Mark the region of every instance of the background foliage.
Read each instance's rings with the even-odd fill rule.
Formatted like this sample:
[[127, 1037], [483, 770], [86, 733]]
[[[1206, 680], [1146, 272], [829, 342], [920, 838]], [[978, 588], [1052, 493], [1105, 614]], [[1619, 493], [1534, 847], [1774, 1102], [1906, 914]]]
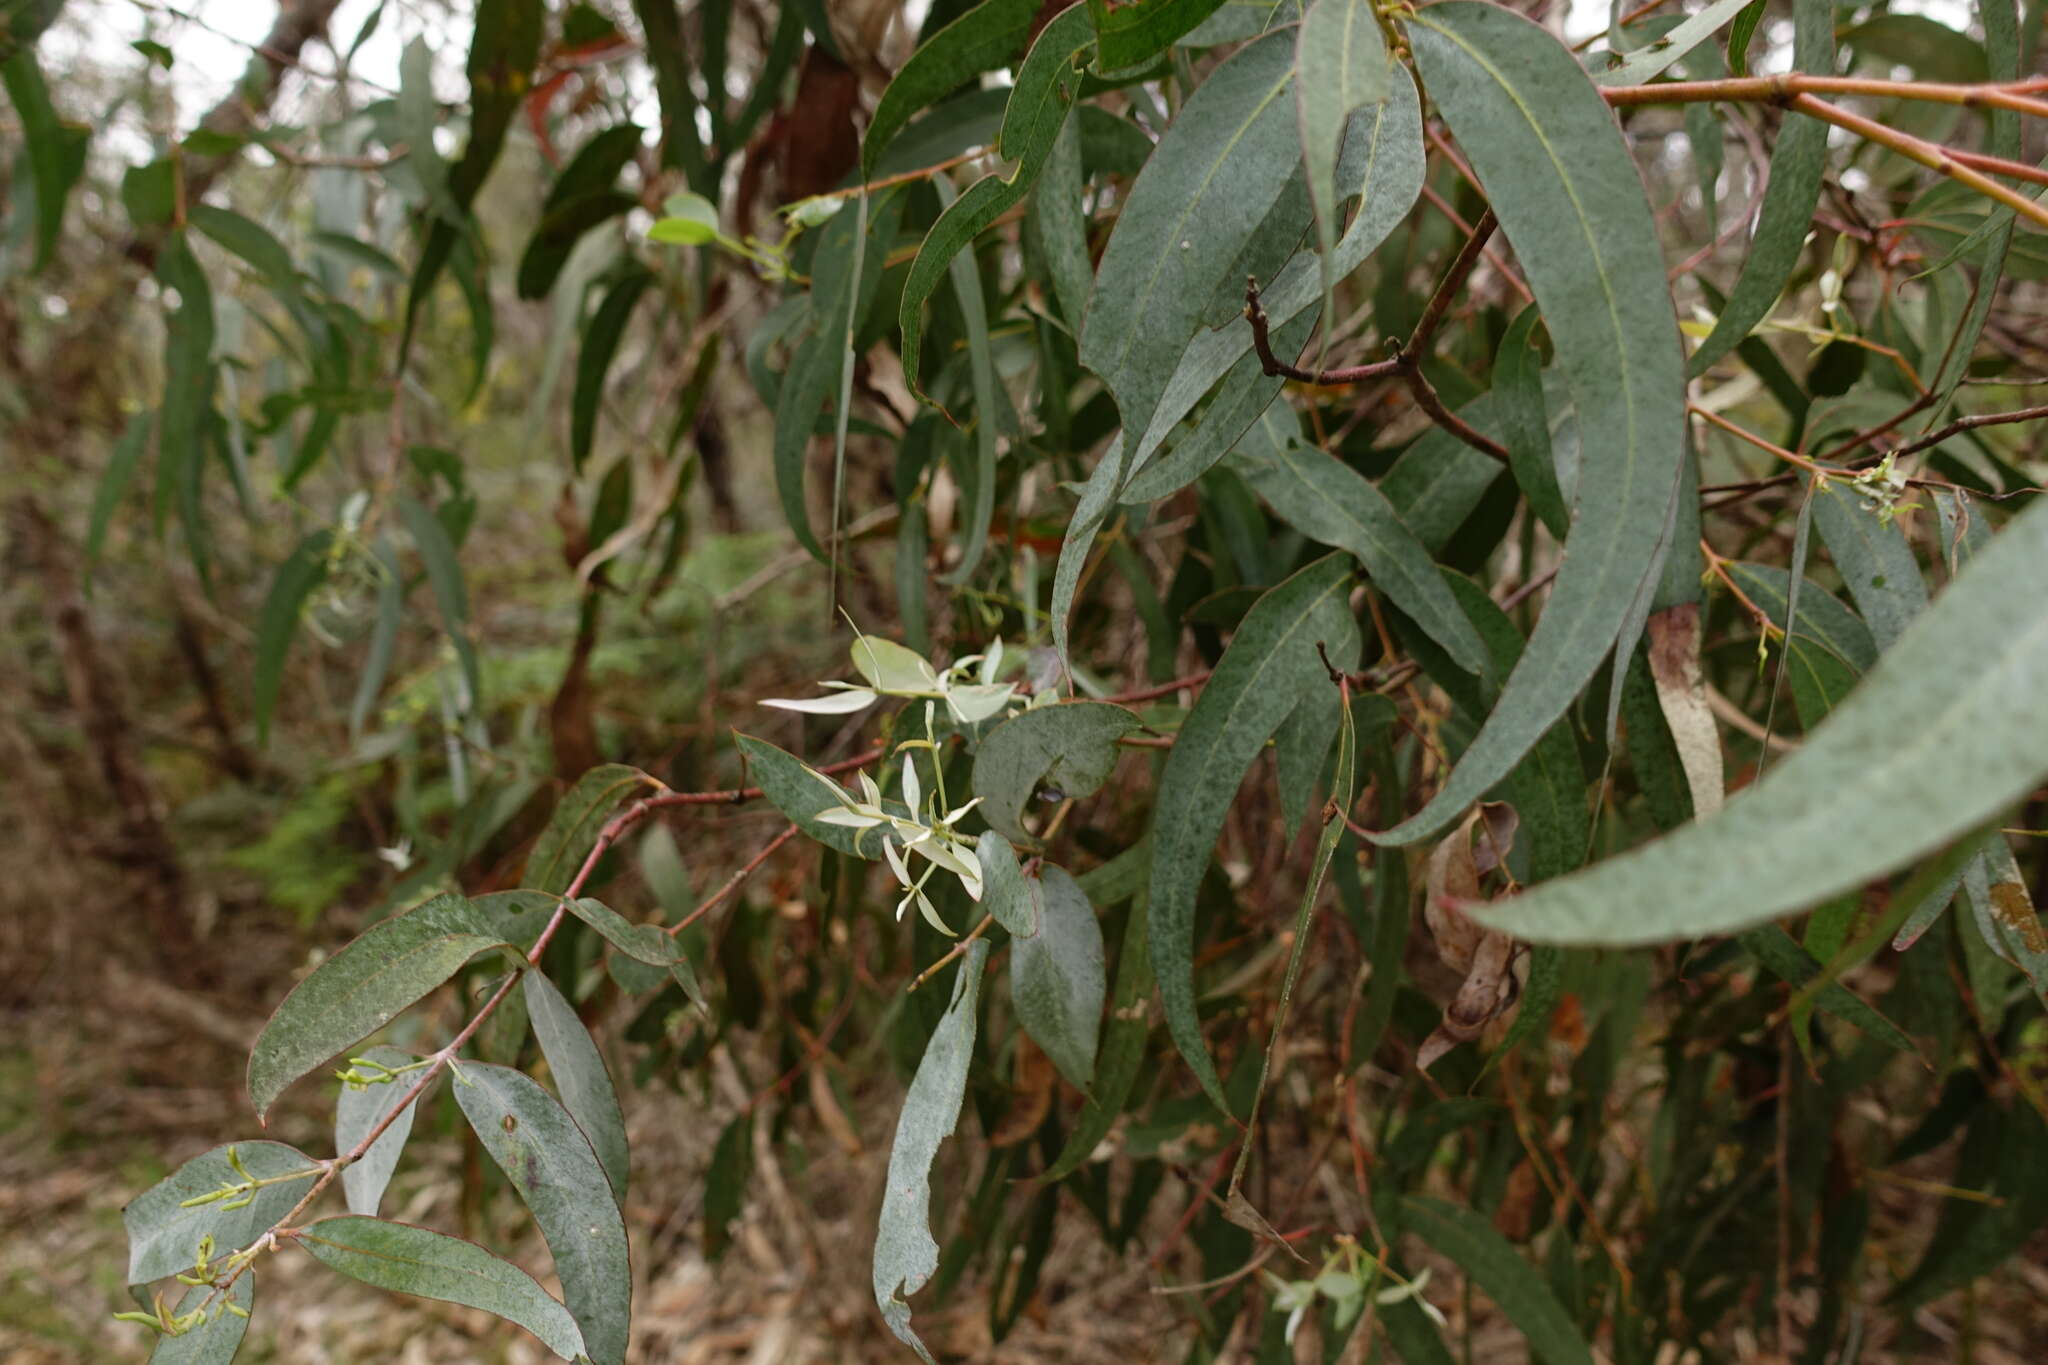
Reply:
[[[185, 108], [180, 46], [208, 17], [150, 4], [141, 41], [110, 43], [84, 0], [1, 0], [7, 642], [9, 1044], [0, 1086], [10, 1222], [81, 1232], [6, 1267], [20, 1350], [203, 1359], [548, 1351], [595, 1360], [756, 1358], [1802, 1360], [2023, 1359], [2043, 1341], [2044, 793], [2041, 458], [2043, 9], [1730, 0], [1619, 11], [1587, 40], [1551, 5], [847, 3], [285, 3], [224, 97]], [[320, 1319], [328, 1273], [432, 1301], [412, 1348]]]

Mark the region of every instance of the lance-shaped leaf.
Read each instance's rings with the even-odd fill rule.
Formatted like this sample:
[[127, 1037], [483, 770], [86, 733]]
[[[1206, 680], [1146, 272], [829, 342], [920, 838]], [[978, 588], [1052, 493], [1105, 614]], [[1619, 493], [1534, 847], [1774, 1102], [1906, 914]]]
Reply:
[[1148, 945], [1148, 897], [1140, 888], [1125, 925], [1109, 1019], [1100, 1039], [1091, 1093], [1068, 1136], [1065, 1146], [1043, 1177], [1047, 1182], [1062, 1179], [1089, 1159], [1122, 1112], [1143, 1068], [1152, 1015], [1149, 1003], [1154, 984]]
[[1511, 11], [1476, 0], [1448, 0], [1423, 9], [1408, 29], [1423, 78], [1481, 179], [1497, 216], [1527, 271], [1585, 434], [1567, 554], [1541, 619], [1493, 711], [1443, 787], [1421, 812], [1377, 840], [1404, 845], [1439, 831], [1512, 768], [1578, 695], [1624, 628], [1658, 560], [1684, 456], [1684, 388], [1682, 356], [1657, 233], [1638, 172], [1608, 108], [1567, 49], [1549, 33]]
[[1614, 87], [1642, 84], [1660, 75], [1734, 19], [1750, 0], [1713, 0], [1707, 6], [1686, 18], [1660, 37], [1623, 55], [1609, 54], [1610, 65], [1596, 71], [1593, 78], [1598, 84]]
[[1153, 830], [1150, 941], [1167, 1022], [1178, 1046], [1217, 1106], [1228, 1109], [1197, 1018], [1193, 957], [1196, 891], [1209, 863], [1228, 808], [1247, 769], [1310, 687], [1332, 687], [1322, 655], [1339, 670], [1355, 665], [1360, 639], [1348, 602], [1354, 570], [1347, 555], [1330, 555], [1304, 568], [1263, 596], [1248, 612], [1176, 739], [1161, 777]]
[[563, 1104], [594, 1150], [617, 1199], [623, 1204], [629, 1172], [629, 1156], [624, 1121], [613, 1083], [599, 1049], [575, 1010], [542, 971], [527, 971], [522, 982], [529, 1018]]
[[532, 1212], [552, 1254], [567, 1306], [582, 1332], [587, 1353], [596, 1365], [623, 1365], [630, 1321], [632, 1280], [626, 1231], [607, 1178], [589, 1142], [563, 1107], [534, 1080], [520, 1072], [488, 1063], [460, 1063], [453, 1092], [478, 1138]]
[[522, 880], [525, 886], [556, 895], [566, 892], [614, 808], [629, 797], [648, 794], [660, 789], [660, 783], [637, 768], [625, 765], [605, 765], [586, 772], [556, 806], [545, 829], [529, 854]]
[[1119, 754], [1118, 741], [1142, 724], [1135, 714], [1122, 707], [1102, 702], [1078, 701], [1028, 710], [996, 726], [978, 743], [971, 781], [973, 794], [983, 800], [981, 811], [991, 826], [1015, 843], [1035, 843], [1022, 824], [1027, 806], [1042, 792], [1051, 791], [1062, 797], [1086, 797], [1096, 792], [1109, 777]]
[[1334, 248], [1338, 236], [1337, 163], [1346, 125], [1355, 110], [1387, 100], [1391, 89], [1389, 59], [1372, 0], [1316, 0], [1298, 27], [1295, 94], [1300, 142], [1319, 244], [1325, 313], [1329, 313], [1336, 281]]
[[[1710, 332], [1689, 358], [1688, 374], [1698, 376], [1742, 341], [1764, 317], [1782, 292], [1803, 248], [1819, 198], [1827, 157], [1828, 125], [1806, 115], [1790, 114], [1782, 125], [1770, 159], [1768, 183], [1747, 259]], [[1793, 0], [1793, 70], [1830, 75], [1835, 71], [1835, 7], [1826, 0]]]
[[[408, 1138], [418, 1110], [418, 1103], [406, 1104], [362, 1156], [344, 1168], [341, 1177], [347, 1204], [351, 1212], [374, 1217]], [[337, 1098], [335, 1124], [336, 1152], [349, 1154], [371, 1130], [406, 1099], [419, 1073], [400, 1070], [398, 1074], [363, 1086], [344, 1084]], [[413, 1055], [393, 1047], [381, 1046], [370, 1049], [362, 1056], [378, 1066], [394, 1071], [417, 1061]]]
[[977, 858], [982, 871], [983, 883], [982, 905], [986, 912], [1016, 938], [1029, 937], [1039, 931], [1041, 904], [1036, 881], [1026, 876], [1008, 839], [994, 829], [980, 834], [977, 844]]
[[187, 1271], [196, 1264], [201, 1238], [212, 1237], [217, 1257], [246, 1248], [272, 1227], [303, 1197], [322, 1167], [297, 1149], [275, 1142], [255, 1141], [219, 1146], [190, 1161], [132, 1201], [121, 1213], [129, 1240], [128, 1284], [139, 1285]]
[[1274, 509], [1282, 519], [1317, 542], [1347, 551], [1358, 560], [1375, 586], [1434, 638], [1460, 667], [1476, 675], [1490, 672], [1491, 660], [1483, 642], [1457, 604], [1433, 560], [1380, 490], [1340, 459], [1297, 442], [1288, 442], [1256, 458], [1233, 459], [1232, 465]]
[[[735, 732], [734, 739], [747, 763], [747, 774], [762, 790], [764, 797], [811, 838], [841, 852], [868, 859], [880, 858], [884, 832], [879, 828], [856, 829], [819, 820], [817, 816], [828, 809], [852, 804], [857, 798], [830, 779], [821, 776], [792, 755], [760, 739]], [[883, 809], [908, 815], [908, 808], [893, 800], [884, 802]]]
[[1537, 1359], [1547, 1365], [1593, 1365], [1594, 1357], [1568, 1312], [1545, 1279], [1485, 1217], [1469, 1209], [1422, 1196], [1406, 1196], [1399, 1204], [1403, 1224], [1460, 1267], [1487, 1295], [1524, 1338]]
[[[205, 1322], [177, 1335], [160, 1334], [149, 1358], [149, 1365], [226, 1365], [234, 1359], [246, 1334], [254, 1304], [254, 1272], [246, 1269], [235, 1279], [226, 1296], [225, 1303], [215, 1297], [212, 1285], [190, 1286], [172, 1309], [174, 1315], [191, 1312], [212, 1301]], [[232, 1304], [237, 1311], [231, 1311], [225, 1304]]]
[[881, 155], [911, 118], [982, 73], [1006, 66], [1024, 46], [1041, 7], [1039, 0], [984, 0], [935, 33], [912, 53], [879, 98], [864, 138], [862, 156], [864, 178], [873, 178]]
[[442, 521], [419, 501], [406, 494], [397, 499], [400, 516], [416, 545], [446, 632], [459, 661], [467, 693], [464, 711], [475, 712], [481, 704], [480, 668], [470, 630], [468, 594], [454, 543]]
[[1914, 619], [1852, 695], [1812, 732], [1803, 746], [1715, 816], [1581, 873], [1546, 884], [1483, 917], [1523, 938], [1547, 942], [1647, 943], [1723, 933], [1772, 919], [1888, 873], [1989, 820], [2048, 773], [2048, 727], [2011, 723], [2037, 706], [2040, 679], [2048, 674], [2048, 624], [2033, 586], [2048, 561], [2048, 507], [2033, 507], [2012, 522], [1957, 578], [1932, 608]]
[[284, 665], [306, 600], [326, 579], [332, 533], [324, 529], [306, 537], [278, 569], [259, 615], [253, 692], [259, 745], [267, 743], [271, 716], [283, 682]]
[[472, 1242], [417, 1226], [360, 1216], [340, 1216], [317, 1221], [295, 1239], [313, 1257], [346, 1275], [376, 1287], [479, 1309], [529, 1330], [556, 1355], [573, 1360], [585, 1351], [583, 1335], [568, 1310], [544, 1291], [531, 1275]]
[[1293, 55], [1292, 34], [1277, 31], [1239, 51], [1204, 80], [1187, 101], [1131, 190], [1100, 262], [1082, 335], [1079, 359], [1110, 388], [1127, 431], [1145, 431], [1171, 375], [1219, 289], [1297, 172], [1299, 152], [1291, 98]]
[[985, 938], [972, 943], [957, 971], [950, 1005], [934, 1031], [907, 1092], [892, 1145], [874, 1251], [873, 1284], [877, 1304], [892, 1332], [929, 1364], [933, 1359], [910, 1325], [911, 1307], [898, 1293], [911, 1294], [924, 1287], [938, 1267], [939, 1248], [930, 1231], [930, 1171], [940, 1143], [954, 1132], [962, 1102], [975, 1038], [978, 995], [989, 946]]
[[1033, 885], [1038, 907], [1036, 933], [1014, 940], [1010, 961], [1011, 992], [1018, 1021], [1072, 1084], [1086, 1091], [1092, 1082], [1106, 983], [1103, 938], [1095, 910], [1073, 877], [1062, 868], [1047, 864]]
[[1223, 0], [1136, 0], [1132, 3], [1113, 5], [1107, 0], [1087, 0], [1089, 12], [1097, 30], [1100, 50], [1099, 66], [1107, 72], [1138, 66], [1190, 32], [1221, 7]]
[[1017, 73], [996, 148], [1013, 165], [1008, 174], [992, 173], [975, 182], [945, 209], [926, 234], [905, 278], [899, 310], [900, 348], [906, 384], [921, 394], [919, 378], [923, 330], [923, 307], [946, 274], [950, 263], [971, 241], [1023, 198], [1046, 166], [1071, 107], [1082, 74], [1074, 59], [1094, 36], [1085, 9], [1077, 4], [1052, 20], [1038, 36]]
[[467, 961], [490, 948], [513, 948], [503, 919], [454, 894], [444, 894], [372, 927], [314, 969], [279, 1004], [253, 1047], [248, 1069], [249, 1092], [259, 1119], [291, 1083], [379, 1028], [447, 980]]

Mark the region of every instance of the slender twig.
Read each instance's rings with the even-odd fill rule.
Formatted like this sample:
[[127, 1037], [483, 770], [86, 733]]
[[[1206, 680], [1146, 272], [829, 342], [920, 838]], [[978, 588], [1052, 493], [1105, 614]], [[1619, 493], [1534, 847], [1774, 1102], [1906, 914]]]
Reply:
[[1892, 449], [1889, 453], [1896, 457], [1910, 454], [1938, 444], [1965, 431], [1987, 426], [2048, 419], [2048, 404], [2014, 411], [1959, 417], [1942, 427]]
[[1806, 457], [1777, 445], [1760, 436], [1697, 404], [1688, 403], [1688, 408], [1693, 414], [1734, 435], [1751, 445], [1813, 474], [1821, 476], [1840, 476], [1844, 471], [1824, 466]]
[[1466, 281], [1476, 266], [1487, 243], [1498, 227], [1498, 221], [1490, 206], [1474, 226], [1463, 247], [1439, 283], [1403, 350], [1404, 355], [1419, 358], [1428, 348], [1447, 311], [1451, 299]]
[[792, 822], [752, 858], [667, 932], [672, 937], [681, 932], [721, 902], [741, 885], [777, 851], [801, 830]]
[[946, 966], [965, 955], [968, 946], [981, 936], [994, 922], [993, 915], [985, 915], [982, 920], [978, 923], [947, 952], [920, 973], [906, 989], [906, 993], [914, 992]]
[[1203, 670], [1154, 686], [1110, 695], [1101, 699], [1113, 703], [1127, 703], [1153, 699], [1203, 684], [1210, 678], [1213, 670]]
[[1624, 106], [1712, 101], [1763, 102], [1799, 107], [1799, 100], [1817, 95], [1830, 95], [1899, 98], [1977, 108], [1996, 108], [2048, 118], [2048, 100], [2033, 97], [2048, 89], [2048, 83], [2038, 78], [2010, 83], [1959, 84], [1828, 76], [1794, 72], [1774, 75], [1603, 88], [1602, 94], [1611, 105]]
[[[1983, 172], [1958, 161], [1943, 147], [1888, 127], [1806, 94], [1795, 95], [1789, 103], [1794, 110], [1830, 122], [1963, 184], [2000, 203], [2040, 226], [2048, 227], [2048, 207], [1992, 179]], [[2044, 114], [2048, 114], [2048, 103], [2036, 102]]]

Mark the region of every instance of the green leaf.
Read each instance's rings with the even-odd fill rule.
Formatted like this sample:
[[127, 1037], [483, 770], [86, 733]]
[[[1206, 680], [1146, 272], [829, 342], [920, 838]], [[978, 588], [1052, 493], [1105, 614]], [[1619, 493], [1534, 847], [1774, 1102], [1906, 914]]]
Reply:
[[1087, 0], [1089, 13], [1097, 31], [1100, 54], [1098, 64], [1103, 71], [1118, 71], [1144, 63], [1181, 37], [1189, 33], [1222, 6], [1223, 0], [1139, 0], [1113, 5], [1107, 0]]
[[266, 229], [243, 215], [210, 204], [200, 203], [188, 208], [189, 224], [244, 261], [270, 285], [281, 290], [296, 292], [299, 278], [289, 252], [282, 242]]
[[1101, 260], [1081, 337], [1080, 360], [1112, 390], [1126, 431], [1145, 431], [1183, 351], [1202, 325], [1211, 301], [1299, 168], [1299, 144], [1290, 94], [1293, 81], [1293, 35], [1278, 31], [1245, 47], [1216, 69], [1189, 97], [1125, 200]]
[[[235, 1279], [224, 1299], [214, 1297], [213, 1285], [190, 1286], [171, 1311], [176, 1315], [193, 1311], [212, 1299], [207, 1318], [202, 1324], [175, 1336], [160, 1333], [149, 1357], [149, 1365], [228, 1365], [239, 1350], [247, 1331], [254, 1304], [254, 1272], [246, 1269]], [[231, 1303], [240, 1312], [230, 1311], [226, 1305]]]
[[400, 517], [418, 550], [449, 641], [458, 657], [467, 694], [462, 710], [466, 714], [480, 713], [482, 705], [480, 669], [471, 634], [468, 596], [456, 548], [442, 522], [418, 500], [402, 493], [397, 500]]
[[[971, 420], [973, 460], [956, 465], [956, 476], [963, 490], [961, 554], [957, 566], [938, 581], [952, 587], [967, 582], [981, 561], [993, 517], [997, 472], [997, 421], [1001, 403], [1008, 401], [998, 393], [981, 273], [972, 251], [954, 254], [947, 269], [963, 325], [974, 410]], [[931, 182], [943, 205], [953, 203], [950, 182], [941, 174]]]
[[541, 219], [519, 262], [516, 285], [520, 298], [535, 299], [547, 296], [581, 236], [593, 227], [637, 206], [636, 198], [613, 191], [617, 177], [641, 147], [641, 129], [628, 122], [603, 129], [589, 138], [555, 179], [543, 204]]
[[1404, 1196], [1399, 1203], [1405, 1226], [1451, 1260], [1483, 1290], [1526, 1341], [1534, 1356], [1547, 1365], [1593, 1365], [1593, 1354], [1571, 1318], [1542, 1275], [1483, 1216], [1469, 1209], [1423, 1196]]
[[83, 168], [83, 157], [71, 156], [71, 141], [51, 102], [48, 87], [33, 49], [25, 46], [0, 62], [0, 86], [4, 88], [20, 123], [22, 157], [33, 185], [36, 214], [35, 254], [31, 270], [40, 271], [48, 263], [60, 236], [68, 195]]
[[493, 948], [513, 948], [503, 920], [455, 894], [442, 894], [369, 929], [321, 963], [279, 1003], [253, 1047], [248, 1069], [248, 1088], [259, 1119], [283, 1090], [330, 1058], [374, 1032], [437, 987], [474, 956]]
[[630, 1163], [624, 1120], [613, 1084], [601, 1053], [575, 1010], [542, 971], [532, 969], [525, 973], [522, 985], [531, 1025], [565, 1108], [589, 1142], [621, 1207], [626, 1195]]
[[146, 164], [131, 166], [124, 171], [120, 191], [122, 204], [135, 228], [160, 227], [171, 223], [176, 213], [178, 189], [178, 173], [176, 165], [168, 158], [160, 158]]
[[1143, 1068], [1152, 1015], [1150, 1004], [1154, 981], [1148, 945], [1146, 894], [1140, 889], [1126, 921], [1108, 1022], [1100, 1039], [1091, 1092], [1060, 1153], [1043, 1178], [1048, 1182], [1060, 1180], [1088, 1161], [1121, 1114]]
[[170, 505], [175, 504], [182, 530], [202, 584], [210, 586], [211, 535], [200, 499], [207, 458], [206, 429], [211, 418], [216, 374], [211, 358], [215, 340], [215, 322], [210, 285], [191, 251], [184, 231], [170, 232], [158, 260], [158, 281], [176, 295], [177, 303], [166, 320], [164, 355], [164, 394], [158, 421], [157, 525], [160, 534]]
[[529, 1274], [474, 1243], [417, 1226], [360, 1216], [338, 1216], [314, 1222], [295, 1239], [308, 1253], [335, 1270], [375, 1287], [480, 1309], [528, 1330], [553, 1352], [568, 1360], [584, 1353], [584, 1337], [572, 1315]]
[[977, 842], [977, 860], [983, 872], [982, 906], [1003, 928], [1019, 939], [1040, 932], [1040, 896], [1037, 882], [1025, 876], [1009, 840], [994, 830], [982, 831]]
[[1658, 38], [1626, 54], [1608, 54], [1610, 65], [1594, 72], [1593, 80], [1601, 86], [1616, 87], [1647, 83], [1683, 58], [1737, 16], [1752, 0], [1714, 0], [1689, 16]]
[[[1771, 157], [1769, 177], [1749, 255], [1709, 334], [1692, 353], [1687, 368], [1689, 376], [1698, 376], [1740, 343], [1769, 312], [1796, 266], [1810, 229], [1826, 167], [1828, 128], [1822, 121], [1800, 114], [1789, 114], [1783, 122]], [[1834, 7], [1826, 0], [1794, 0], [1792, 68], [1798, 72], [1834, 74]]]
[[719, 1135], [703, 1185], [704, 1257], [715, 1265], [731, 1242], [731, 1225], [744, 1211], [754, 1163], [753, 1135], [754, 1131], [753, 1112], [747, 1109], [731, 1121]]
[[974, 795], [983, 799], [982, 813], [992, 827], [1017, 844], [1036, 845], [1024, 824], [1026, 808], [1042, 790], [1050, 789], [1066, 797], [1085, 797], [1097, 792], [1113, 770], [1120, 752], [1117, 741], [1142, 726], [1137, 716], [1125, 708], [1104, 702], [1075, 701], [1027, 710], [989, 730], [976, 747], [971, 784]]
[[635, 268], [611, 286], [586, 328], [580, 352], [571, 406], [571, 465], [580, 475], [590, 453], [606, 378], [633, 311], [655, 276], [644, 268]]
[[1178, 734], [1161, 776], [1153, 826], [1150, 943], [1166, 1019], [1177, 1044], [1216, 1105], [1228, 1109], [1199, 1024], [1193, 972], [1195, 898], [1226, 814], [1244, 774], [1309, 687], [1332, 687], [1322, 655], [1338, 670], [1356, 665], [1359, 635], [1348, 604], [1354, 570], [1346, 555], [1329, 555], [1304, 568], [1265, 594], [1248, 612]]
[[1374, 585], [1432, 636], [1459, 665], [1475, 675], [1490, 672], [1492, 659], [1456, 602], [1433, 560], [1380, 491], [1341, 459], [1294, 441], [1273, 450], [1267, 458], [1234, 460], [1232, 465], [1287, 523], [1318, 543], [1345, 550], [1357, 559]]
[[260, 612], [257, 628], [253, 693], [259, 746], [267, 743], [271, 717], [282, 686], [284, 667], [306, 600], [326, 581], [333, 532], [322, 528], [305, 538], [279, 567]]
[[1607, 438], [1586, 443], [1576, 483], [1576, 505], [1564, 563], [1538, 624], [1495, 708], [1445, 783], [1420, 813], [1375, 839], [1386, 844], [1409, 844], [1440, 830], [1511, 769], [1580, 693], [1653, 583], [1684, 455], [1684, 369], [1659, 240], [1638, 171], [1604, 101], [1557, 38], [1521, 16], [1478, 0], [1448, 0], [1421, 11], [1408, 30], [1424, 81], [1483, 181], [1497, 217], [1524, 264], [1573, 398], [1581, 429]]
[[1540, 310], [1532, 305], [1517, 316], [1503, 335], [1496, 352], [1493, 385], [1502, 443], [1508, 450], [1511, 471], [1530, 507], [1547, 529], [1561, 541], [1567, 534], [1570, 514], [1559, 486], [1543, 389], [1540, 358], [1534, 339], [1534, 328], [1541, 322]]
[[629, 797], [661, 790], [661, 784], [639, 769], [626, 765], [604, 765], [586, 772], [556, 806], [548, 824], [530, 852], [522, 878], [525, 885], [556, 896], [567, 892], [613, 809]]
[[1387, 101], [1391, 92], [1389, 59], [1372, 0], [1316, 0], [1304, 17], [1297, 36], [1295, 95], [1300, 144], [1319, 244], [1325, 316], [1333, 315], [1335, 250], [1338, 233], [1337, 162], [1346, 127], [1354, 110]]
[[[129, 1240], [128, 1284], [140, 1285], [187, 1271], [195, 1265], [201, 1239], [211, 1236], [216, 1258], [247, 1247], [288, 1213], [305, 1194], [322, 1167], [297, 1149], [276, 1142], [254, 1141], [219, 1146], [195, 1158], [130, 1202], [121, 1214]], [[187, 1205], [227, 1186], [240, 1186], [249, 1181], [275, 1181], [245, 1192], [253, 1197], [239, 1208], [241, 1195]]]
[[1810, 905], [1899, 868], [1986, 822], [2048, 773], [2048, 729], [2010, 723], [2011, 716], [2027, 714], [2048, 661], [2048, 629], [2031, 586], [2048, 560], [2048, 508], [2035, 507], [2014, 520], [1899, 637], [1856, 691], [1789, 757], [1715, 816], [1579, 874], [1534, 889], [1505, 907], [1474, 913], [1522, 938], [1548, 942], [1646, 943], [1730, 932]]
[[[1742, 934], [1742, 945], [1770, 972], [1796, 989], [1802, 987], [1823, 974], [1823, 964], [1781, 927], [1768, 924]], [[1858, 995], [1834, 980], [1822, 986], [1815, 998], [1815, 1006], [1853, 1026], [1895, 1050], [1918, 1055], [1911, 1037]]]
[[1014, 938], [1010, 961], [1011, 992], [1017, 1021], [1073, 1085], [1086, 1091], [1093, 1082], [1098, 1037], [1107, 985], [1102, 932], [1094, 908], [1071, 874], [1048, 863], [1034, 883], [1038, 911], [1035, 933]]
[[910, 1325], [911, 1308], [898, 1293], [911, 1294], [924, 1287], [938, 1267], [939, 1248], [930, 1231], [930, 1170], [941, 1142], [953, 1133], [962, 1103], [975, 1037], [978, 994], [989, 947], [986, 938], [972, 942], [957, 972], [949, 1006], [932, 1035], [905, 1097], [892, 1144], [873, 1258], [873, 1284], [877, 1304], [891, 1331], [930, 1365], [932, 1358]]
[[[362, 1156], [343, 1169], [341, 1176], [346, 1202], [351, 1212], [374, 1217], [405, 1146], [418, 1110], [417, 1101], [398, 1110], [396, 1117]], [[406, 1098], [420, 1073], [407, 1070], [394, 1077], [358, 1088], [344, 1083], [337, 1098], [335, 1124], [336, 1152], [343, 1154], [353, 1151], [359, 1142]], [[377, 1046], [362, 1054], [367, 1060], [395, 1071], [418, 1060], [411, 1054], [393, 1047]]]
[[667, 932], [657, 924], [633, 924], [597, 900], [584, 897], [564, 902], [568, 911], [595, 930], [620, 952], [640, 963], [665, 968], [671, 967], [683, 958], [681, 949]]
[[884, 91], [869, 122], [862, 149], [863, 179], [874, 179], [879, 157], [912, 117], [985, 72], [1006, 66], [1025, 44], [1041, 8], [1040, 0], [984, 0], [938, 31], [912, 53]]
[[131, 484], [153, 424], [149, 413], [140, 412], [133, 415], [110, 453], [105, 470], [95, 491], [88, 531], [82, 551], [86, 585], [90, 588], [91, 576], [99, 561], [113, 516]]
[[1076, 4], [1053, 19], [1038, 36], [1018, 70], [998, 140], [998, 154], [1015, 164], [1007, 175], [997, 172], [980, 178], [945, 208], [924, 238], [906, 276], [898, 311], [905, 382], [913, 393], [923, 396], [920, 380], [924, 306], [958, 255], [983, 231], [1023, 198], [1045, 167], [1068, 116], [1081, 75], [1073, 60], [1093, 37], [1085, 9]]
[[1897, 522], [1885, 523], [1847, 487], [1832, 482], [1812, 495], [1812, 518], [1880, 652], [1889, 648], [1927, 604], [1928, 596], [1918, 563]]
[[623, 1365], [629, 1333], [632, 1283], [627, 1234], [609, 1182], [588, 1141], [562, 1106], [533, 1079], [510, 1068], [485, 1063], [459, 1062], [454, 1093], [475, 1134], [530, 1209], [551, 1252], [566, 1304], [582, 1332], [586, 1351], [595, 1365]]

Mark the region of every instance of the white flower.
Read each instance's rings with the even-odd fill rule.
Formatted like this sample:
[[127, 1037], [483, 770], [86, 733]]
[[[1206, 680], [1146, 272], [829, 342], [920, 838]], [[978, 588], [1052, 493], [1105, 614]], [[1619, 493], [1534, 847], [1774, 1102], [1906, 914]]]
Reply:
[[[857, 775], [864, 799], [848, 801], [844, 791], [826, 775], [809, 770], [831, 789], [841, 805], [821, 811], [815, 818], [822, 823], [859, 830], [884, 829], [882, 848], [885, 860], [904, 891], [895, 909], [898, 920], [914, 903], [928, 922], [942, 933], [953, 936], [923, 889], [933, 872], [942, 869], [958, 878], [971, 899], [979, 903], [983, 888], [981, 868], [973, 843], [954, 831], [956, 823], [982, 801], [978, 797], [940, 817], [935, 806], [926, 802], [912, 758], [904, 757], [901, 795], [908, 815], [895, 815], [884, 807], [880, 788], [865, 771]], [[917, 854], [930, 865], [913, 874], [908, 855]]]
[[[853, 665], [866, 685], [831, 680], [820, 684], [834, 695], [807, 699], [766, 699], [762, 705], [811, 714], [853, 714], [873, 704], [882, 696], [943, 700], [958, 724], [974, 724], [1001, 714], [1015, 698], [1015, 685], [993, 681], [1003, 654], [998, 640], [987, 654], [965, 657], [942, 672], [913, 650], [885, 639], [859, 635], [850, 651]], [[964, 681], [971, 676], [979, 676], [979, 682]]]

